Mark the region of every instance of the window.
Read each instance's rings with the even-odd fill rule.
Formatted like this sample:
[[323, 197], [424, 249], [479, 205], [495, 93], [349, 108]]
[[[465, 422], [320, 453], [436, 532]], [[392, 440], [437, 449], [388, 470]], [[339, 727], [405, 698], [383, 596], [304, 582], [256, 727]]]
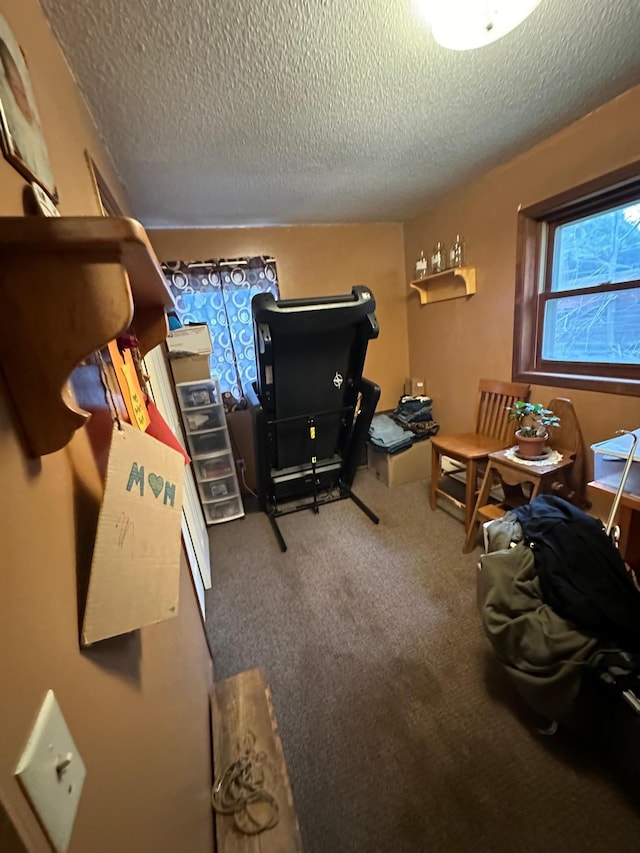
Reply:
[[515, 380], [636, 395], [640, 395], [640, 163], [519, 212], [513, 373]]
[[196, 262], [174, 261], [163, 264], [163, 270], [175, 298], [178, 316], [181, 324], [207, 322], [211, 333], [213, 350], [210, 360], [211, 372], [218, 378], [222, 392], [230, 392], [237, 400], [243, 396], [243, 389], [257, 379], [251, 301], [254, 294], [268, 292], [278, 299], [279, 292], [274, 258], [255, 257], [230, 261], [212, 261]]

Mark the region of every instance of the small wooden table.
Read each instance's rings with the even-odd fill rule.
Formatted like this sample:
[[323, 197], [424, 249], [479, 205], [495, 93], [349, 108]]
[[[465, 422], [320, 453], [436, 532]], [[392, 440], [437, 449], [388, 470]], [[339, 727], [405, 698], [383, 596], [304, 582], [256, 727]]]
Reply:
[[501, 517], [510, 507], [502, 503], [488, 503], [489, 496], [495, 480], [498, 476], [503, 484], [514, 487], [529, 483], [533, 487], [528, 502], [534, 499], [538, 493], [547, 489], [559, 479], [566, 484], [566, 475], [574, 463], [574, 453], [557, 447], [555, 450], [564, 457], [559, 462], [537, 465], [525, 465], [506, 455], [509, 449], [496, 451], [489, 453], [487, 466], [465, 541], [463, 550], [465, 554], [473, 550], [479, 525], [484, 522]]
[[[613, 521], [620, 527], [620, 539], [618, 546], [622, 557], [636, 573], [640, 572], [640, 496], [623, 492], [620, 501], [617, 514], [617, 519]], [[612, 502], [616, 493], [616, 489], [596, 481], [588, 483], [587, 488], [596, 493], [610, 497]]]

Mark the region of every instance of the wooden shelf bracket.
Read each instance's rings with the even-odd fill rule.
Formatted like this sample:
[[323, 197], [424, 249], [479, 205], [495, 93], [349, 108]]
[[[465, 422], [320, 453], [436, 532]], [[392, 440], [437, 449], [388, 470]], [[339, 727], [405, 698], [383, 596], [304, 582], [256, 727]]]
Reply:
[[37, 457], [62, 449], [90, 415], [75, 404], [68, 382], [72, 370], [91, 354], [131, 327], [137, 336], [144, 354], [167, 337], [166, 312], [174, 303], [143, 227], [133, 219], [102, 217], [14, 217], [0, 219], [0, 296], [3, 302], [0, 317], [0, 365], [29, 454]]
[[457, 298], [470, 296], [476, 293], [476, 267], [456, 267], [411, 282], [410, 287], [419, 293], [421, 305]]

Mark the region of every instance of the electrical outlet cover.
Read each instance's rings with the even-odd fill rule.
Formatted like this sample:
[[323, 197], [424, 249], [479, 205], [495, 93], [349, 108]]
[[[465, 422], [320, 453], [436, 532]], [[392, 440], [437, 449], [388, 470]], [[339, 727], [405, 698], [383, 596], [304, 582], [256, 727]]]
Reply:
[[66, 853], [70, 839], [86, 772], [85, 766], [72, 738], [53, 692], [49, 689], [44, 700], [26, 746], [15, 771], [16, 776], [41, 824], [56, 851]]

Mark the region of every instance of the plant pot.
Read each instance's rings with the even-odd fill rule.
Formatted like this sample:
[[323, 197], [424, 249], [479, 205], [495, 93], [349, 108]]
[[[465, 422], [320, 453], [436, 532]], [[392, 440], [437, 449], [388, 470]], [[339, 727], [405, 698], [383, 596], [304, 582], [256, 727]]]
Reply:
[[518, 441], [518, 449], [521, 456], [526, 457], [535, 457], [543, 455], [546, 441], [548, 438], [548, 434], [543, 435], [530, 438], [521, 435], [519, 429], [515, 434]]

